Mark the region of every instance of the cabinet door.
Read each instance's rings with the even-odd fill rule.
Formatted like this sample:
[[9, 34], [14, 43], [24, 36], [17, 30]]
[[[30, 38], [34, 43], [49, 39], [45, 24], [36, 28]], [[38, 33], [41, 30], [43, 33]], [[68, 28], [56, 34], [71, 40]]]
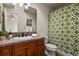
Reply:
[[22, 50], [15, 51], [14, 54], [16, 56], [25, 56], [26, 54], [26, 50], [24, 49], [20, 49]]
[[11, 46], [3, 46], [5, 47], [0, 47], [0, 55], [3, 56], [10, 56], [11, 54]]
[[33, 51], [31, 50], [27, 50], [27, 56], [33, 56]]
[[36, 54], [36, 41], [31, 41], [26, 45], [27, 47], [27, 56], [35, 56]]
[[36, 52], [37, 56], [43, 56], [44, 54], [44, 39], [39, 39], [41, 40], [37, 40], [37, 49], [36, 51], [37, 53]]
[[18, 51], [19, 50], [27, 48], [26, 47], [25, 43], [27, 42], [19, 42], [21, 43], [17, 43], [13, 45], [13, 47], [14, 51]]
[[37, 56], [44, 56], [44, 47], [42, 45], [41, 47], [37, 47], [37, 51], [35, 52], [37, 52]]
[[27, 56], [36, 56], [36, 50], [34, 49], [31, 49], [27, 50]]
[[26, 47], [25, 43], [27, 42], [20, 42], [13, 45], [13, 55], [16, 56], [25, 56], [26, 54]]

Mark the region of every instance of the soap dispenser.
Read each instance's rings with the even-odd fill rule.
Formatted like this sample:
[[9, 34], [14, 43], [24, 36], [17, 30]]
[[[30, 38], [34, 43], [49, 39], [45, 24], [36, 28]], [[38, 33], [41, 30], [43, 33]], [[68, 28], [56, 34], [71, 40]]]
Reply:
[[12, 37], [12, 32], [10, 30], [8, 38], [11, 39]]

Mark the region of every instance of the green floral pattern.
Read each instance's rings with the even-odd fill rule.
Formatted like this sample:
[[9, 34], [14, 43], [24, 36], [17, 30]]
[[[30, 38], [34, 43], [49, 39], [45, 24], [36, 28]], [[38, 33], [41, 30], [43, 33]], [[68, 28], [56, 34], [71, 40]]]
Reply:
[[68, 5], [63, 8], [60, 9], [55, 11], [56, 12], [50, 12], [49, 15], [49, 23], [48, 28], [49, 26], [48, 32], [49, 32], [48, 36], [49, 38], [49, 42], [58, 46], [58, 48], [59, 48], [67, 53], [72, 53], [70, 54], [75, 55], [79, 54], [79, 4], [70, 4], [72, 5]]

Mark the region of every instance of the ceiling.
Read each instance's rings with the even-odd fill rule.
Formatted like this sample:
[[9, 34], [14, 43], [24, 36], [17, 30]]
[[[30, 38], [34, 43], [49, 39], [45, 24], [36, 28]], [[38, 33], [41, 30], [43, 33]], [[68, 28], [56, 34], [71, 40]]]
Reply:
[[12, 3], [3, 3], [3, 6], [7, 8], [14, 8], [14, 4], [13, 6]]
[[[43, 5], [44, 5], [51, 9], [57, 9], [65, 6], [71, 4], [69, 3], [43, 3]], [[41, 2], [41, 4], [42, 4], [42, 3]]]
[[[59, 8], [69, 4], [71, 3], [38, 3], [36, 4], [41, 4], [46, 6], [50, 8]], [[13, 7], [12, 3], [5, 3], [4, 5], [9, 7]]]
[[[71, 3], [38, 3], [36, 4], [41, 4], [46, 6], [51, 10], [49, 11], [53, 10], [53, 11], [60, 8], [70, 4]], [[4, 6], [6, 7], [13, 8], [14, 6], [13, 7], [12, 3], [5, 3]], [[25, 10], [27, 13], [27, 11], [32, 13], [36, 13], [36, 10], [32, 8], [29, 8], [29, 10]]]

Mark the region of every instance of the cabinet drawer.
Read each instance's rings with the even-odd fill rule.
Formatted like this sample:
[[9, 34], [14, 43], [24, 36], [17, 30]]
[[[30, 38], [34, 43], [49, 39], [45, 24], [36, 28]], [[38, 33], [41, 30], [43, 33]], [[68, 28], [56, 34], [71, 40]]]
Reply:
[[26, 54], [26, 53], [25, 49], [22, 49], [14, 52], [16, 53], [13, 55], [18, 56], [25, 56]]
[[40, 39], [38, 40], [37, 41], [37, 46], [44, 46], [44, 39]]
[[20, 43], [18, 43], [13, 45], [13, 47], [15, 51], [26, 48], [25, 43], [26, 42], [22, 43], [24, 42]]
[[0, 55], [6, 56], [7, 54], [7, 56], [11, 55], [11, 46], [3, 46], [5, 47], [0, 47]]

